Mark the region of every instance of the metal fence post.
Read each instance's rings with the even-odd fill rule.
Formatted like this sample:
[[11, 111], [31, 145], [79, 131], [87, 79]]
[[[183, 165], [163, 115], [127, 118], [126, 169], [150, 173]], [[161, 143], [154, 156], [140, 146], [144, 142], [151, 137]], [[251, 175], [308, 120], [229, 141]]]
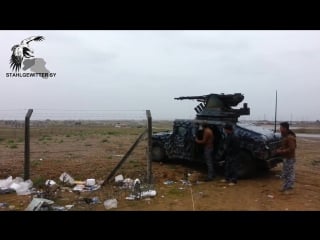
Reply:
[[30, 137], [29, 133], [30, 127], [30, 120], [33, 110], [34, 109], [29, 109], [25, 117], [25, 143], [24, 160], [24, 180], [28, 180], [30, 177]]
[[148, 153], [147, 170], [147, 176], [148, 184], [151, 184], [152, 182], [152, 157], [151, 153], [152, 147], [152, 119], [150, 110], [146, 110], [146, 112], [148, 123]]

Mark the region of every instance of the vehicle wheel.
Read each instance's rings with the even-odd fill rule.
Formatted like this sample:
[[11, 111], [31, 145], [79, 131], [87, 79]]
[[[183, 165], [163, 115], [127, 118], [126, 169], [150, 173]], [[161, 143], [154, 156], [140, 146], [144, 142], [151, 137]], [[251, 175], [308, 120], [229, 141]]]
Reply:
[[251, 177], [256, 173], [257, 169], [257, 165], [255, 161], [249, 153], [245, 151], [240, 151], [238, 159], [238, 167], [237, 174], [239, 178], [247, 178]]
[[153, 146], [152, 149], [151, 154], [153, 162], [154, 161], [164, 161], [165, 159], [165, 152], [163, 148], [159, 146]]

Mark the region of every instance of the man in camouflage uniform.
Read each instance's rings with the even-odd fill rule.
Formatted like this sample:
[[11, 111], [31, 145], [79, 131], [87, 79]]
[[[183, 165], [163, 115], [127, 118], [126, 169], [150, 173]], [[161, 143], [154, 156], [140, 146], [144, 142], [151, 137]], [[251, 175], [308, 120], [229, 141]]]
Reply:
[[226, 160], [225, 167], [225, 179], [221, 180], [221, 182], [228, 182], [230, 186], [232, 186], [236, 184], [238, 180], [237, 170], [239, 163], [238, 155], [240, 150], [240, 142], [237, 136], [236, 137], [234, 133], [233, 126], [228, 123], [224, 125], [224, 130], [226, 134], [226, 136], [224, 144], [224, 149], [226, 157], [225, 162]]
[[279, 154], [284, 157], [283, 162], [283, 171], [282, 176], [284, 183], [283, 181], [283, 186], [281, 190], [279, 191], [286, 193], [291, 193], [289, 192], [293, 189], [295, 178], [295, 168], [294, 170], [296, 160], [295, 157], [296, 141], [296, 137], [294, 133], [289, 129], [289, 123], [287, 122], [283, 122], [281, 123], [280, 124], [280, 130], [282, 138], [281, 144], [280, 148], [276, 150], [278, 154]]

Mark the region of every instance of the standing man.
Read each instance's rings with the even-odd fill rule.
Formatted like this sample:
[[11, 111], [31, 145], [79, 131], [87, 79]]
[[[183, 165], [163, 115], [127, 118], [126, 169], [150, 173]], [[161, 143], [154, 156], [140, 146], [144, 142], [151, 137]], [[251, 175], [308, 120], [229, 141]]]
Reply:
[[289, 129], [289, 123], [288, 122], [284, 122], [280, 123], [280, 130], [282, 138], [281, 143], [281, 147], [275, 151], [279, 154], [284, 157], [283, 162], [283, 171], [282, 175], [283, 179], [283, 186], [281, 190], [279, 191], [286, 193], [290, 193], [290, 192], [293, 188], [294, 183], [295, 179], [295, 172], [294, 168], [296, 160], [295, 157], [296, 141], [296, 137], [294, 133]]
[[207, 181], [211, 181], [214, 179], [215, 175], [213, 165], [213, 146], [214, 136], [213, 132], [209, 127], [206, 121], [205, 120], [202, 124], [203, 130], [203, 136], [202, 140], [200, 140], [196, 137], [195, 141], [199, 144], [204, 144], [204, 156], [208, 170], [208, 174], [206, 179], [204, 180]]
[[226, 156], [225, 171], [225, 179], [221, 181], [224, 182], [228, 182], [230, 186], [232, 186], [236, 184], [238, 179], [237, 171], [238, 165], [238, 156], [240, 149], [240, 142], [238, 138], [234, 134], [232, 125], [227, 123], [224, 127], [224, 131], [226, 134], [226, 136], [224, 148]]

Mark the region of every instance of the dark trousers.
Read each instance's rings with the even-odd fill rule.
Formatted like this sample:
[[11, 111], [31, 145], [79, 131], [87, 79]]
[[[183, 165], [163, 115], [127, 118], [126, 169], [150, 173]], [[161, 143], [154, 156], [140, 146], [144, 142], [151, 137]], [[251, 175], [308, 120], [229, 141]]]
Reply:
[[226, 157], [225, 174], [225, 179], [228, 181], [232, 182], [237, 183], [238, 178], [237, 174], [237, 170], [238, 164], [237, 157], [235, 156], [228, 156]]
[[211, 148], [212, 149], [205, 148], [204, 151], [204, 156], [208, 171], [208, 178], [211, 179], [215, 177], [215, 174], [213, 166], [213, 149]]

